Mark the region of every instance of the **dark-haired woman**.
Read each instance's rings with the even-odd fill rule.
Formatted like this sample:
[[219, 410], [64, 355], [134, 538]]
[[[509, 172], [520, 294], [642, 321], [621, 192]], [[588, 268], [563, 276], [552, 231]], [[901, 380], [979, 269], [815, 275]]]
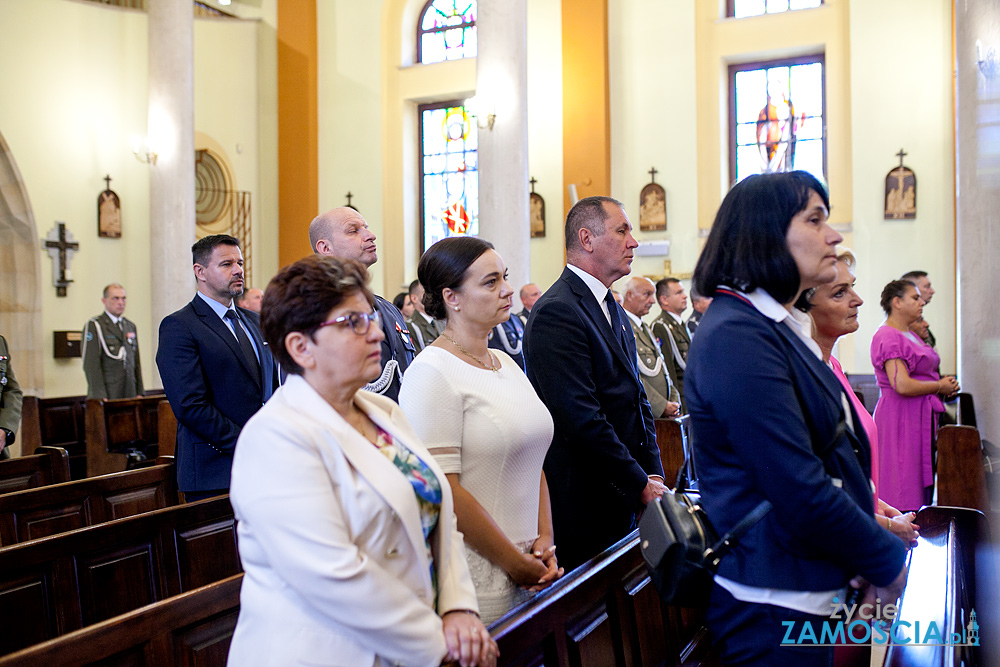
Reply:
[[241, 591], [241, 607], [228, 658], [228, 665], [274, 667], [290, 665], [361, 666], [393, 664], [437, 667], [444, 660], [459, 660], [463, 666], [495, 664], [496, 646], [481, 622], [445, 477], [394, 401], [360, 389], [379, 372], [382, 334], [364, 266], [354, 261], [312, 255], [285, 268], [267, 286], [261, 322], [265, 339], [288, 374], [287, 381], [241, 430], [232, 466], [231, 499], [238, 523], [240, 557], [245, 573]]
[[553, 433], [553, 421], [517, 363], [504, 352], [488, 348], [488, 335], [495, 326], [510, 317], [512, 289], [506, 279], [506, 266], [491, 244], [475, 237], [452, 237], [432, 245], [419, 261], [418, 277], [425, 290], [423, 301], [427, 314], [447, 323], [442, 333], [408, 368], [399, 403], [449, 479], [454, 496], [459, 529], [464, 533], [468, 560], [482, 616], [487, 624], [560, 576], [555, 553], [548, 488], [541, 468]]
[[880, 397], [874, 412], [880, 443], [880, 473], [877, 481], [882, 499], [890, 504], [903, 509], [916, 509], [930, 502], [933, 485], [932, 442], [938, 413], [944, 412], [940, 396], [950, 396], [959, 390], [955, 377], [940, 378], [937, 371], [940, 361], [938, 354], [910, 330], [911, 325], [922, 317], [923, 302], [917, 288], [908, 281], [892, 281], [882, 290], [881, 305], [887, 316], [886, 323], [875, 332], [871, 346], [871, 359], [880, 391]]
[[805, 171], [751, 176], [733, 187], [721, 205], [693, 276], [699, 292], [715, 299], [701, 321], [689, 353], [685, 387], [691, 417], [703, 505], [719, 534], [730, 530], [765, 499], [774, 506], [719, 564], [706, 619], [726, 665], [831, 665], [833, 647], [781, 645], [786, 635], [797, 639], [808, 621], [817, 635], [838, 602], [844, 602], [849, 583], [859, 575], [874, 584], [867, 595], [893, 601], [905, 581], [905, 546], [876, 523], [870, 481], [868, 442], [851, 405], [810, 334], [810, 318], [792, 307], [802, 291], [832, 281], [836, 275], [836, 245], [842, 238], [828, 223], [829, 201], [824, 187]]

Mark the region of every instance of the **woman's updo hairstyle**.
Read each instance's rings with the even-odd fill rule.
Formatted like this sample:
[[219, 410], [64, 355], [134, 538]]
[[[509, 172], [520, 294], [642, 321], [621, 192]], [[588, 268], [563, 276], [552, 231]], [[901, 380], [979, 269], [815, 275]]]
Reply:
[[448, 315], [442, 292], [447, 288], [458, 291], [470, 266], [483, 254], [494, 247], [490, 242], [471, 236], [457, 236], [443, 239], [431, 246], [422, 256], [418, 265], [418, 278], [425, 291], [422, 302], [428, 315], [435, 319], [446, 320]]
[[904, 297], [910, 289], [917, 289], [912, 282], [903, 280], [893, 280], [886, 285], [881, 294], [880, 304], [887, 317], [891, 315], [893, 298]]

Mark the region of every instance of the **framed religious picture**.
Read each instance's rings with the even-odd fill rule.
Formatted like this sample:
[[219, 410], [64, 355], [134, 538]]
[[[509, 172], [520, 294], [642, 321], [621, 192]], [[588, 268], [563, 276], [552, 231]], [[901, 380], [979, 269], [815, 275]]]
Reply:
[[121, 238], [121, 219], [120, 200], [117, 194], [110, 189], [111, 176], [106, 175], [105, 180], [107, 185], [106, 190], [99, 194], [97, 203], [98, 213], [98, 236], [106, 238]]
[[545, 237], [545, 202], [542, 196], [535, 192], [535, 185], [538, 180], [533, 177], [529, 181], [531, 185], [531, 192], [529, 197], [530, 238], [536, 238]]
[[903, 157], [907, 154], [901, 149], [897, 156], [899, 160], [899, 165], [891, 170], [887, 175], [885, 181], [885, 197], [884, 220], [915, 219], [916, 215], [916, 178], [914, 172], [903, 165]]
[[662, 231], [667, 229], [665, 197], [665, 192], [663, 187], [655, 183], [655, 175], [657, 171], [654, 166], [649, 172], [651, 176], [651, 182], [642, 188], [640, 195], [639, 218], [639, 226], [642, 231]]

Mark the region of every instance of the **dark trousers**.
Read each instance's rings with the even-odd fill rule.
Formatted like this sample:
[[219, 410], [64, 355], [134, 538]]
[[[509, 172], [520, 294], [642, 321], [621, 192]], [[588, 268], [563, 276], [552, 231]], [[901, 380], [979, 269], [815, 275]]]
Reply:
[[810, 621], [818, 636], [823, 622], [830, 618], [800, 612], [772, 605], [751, 603], [736, 600], [728, 591], [716, 584], [712, 590], [706, 623], [713, 636], [713, 645], [718, 647], [723, 665], [746, 667], [833, 667], [833, 646], [781, 645], [788, 631], [783, 621], [794, 621], [792, 638], [798, 638], [803, 622]]

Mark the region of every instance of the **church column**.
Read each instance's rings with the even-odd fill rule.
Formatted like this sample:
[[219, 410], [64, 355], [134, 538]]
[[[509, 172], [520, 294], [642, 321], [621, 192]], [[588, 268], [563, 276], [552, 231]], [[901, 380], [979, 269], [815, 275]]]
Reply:
[[160, 321], [167, 315], [183, 306], [192, 297], [194, 289], [190, 249], [195, 239], [194, 138], [193, 8], [190, 0], [148, 0], [148, 53], [149, 63], [147, 132], [151, 148], [157, 152], [156, 163], [150, 165], [150, 229], [151, 313], [153, 346], [145, 346], [146, 363], [151, 365]]
[[530, 272], [530, 241], [527, 124], [527, 27], [526, 0], [481, 0], [479, 4], [477, 72], [477, 101], [481, 103], [479, 123], [485, 125], [487, 113], [496, 113], [493, 129], [479, 129], [479, 235], [493, 243], [509, 269], [509, 281], [515, 290], [528, 281]]

